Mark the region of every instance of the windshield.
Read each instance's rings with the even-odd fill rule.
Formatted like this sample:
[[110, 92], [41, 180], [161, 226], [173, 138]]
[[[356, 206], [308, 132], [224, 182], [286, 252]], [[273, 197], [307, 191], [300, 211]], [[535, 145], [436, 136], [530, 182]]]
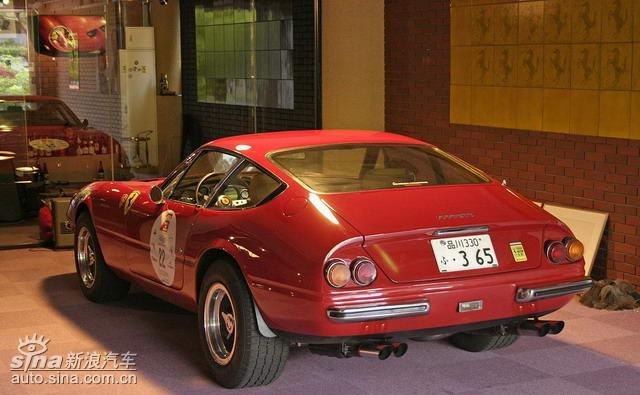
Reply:
[[460, 162], [436, 148], [420, 145], [343, 144], [339, 145], [314, 147], [284, 151], [271, 155], [271, 159], [279, 166], [290, 173], [301, 182], [316, 192], [323, 193], [347, 192], [382, 189], [433, 186], [435, 185], [470, 184], [486, 183], [490, 180], [471, 167]]
[[55, 101], [32, 101], [10, 100], [0, 100], [0, 124], [8, 126], [26, 126], [37, 126], [79, 126], [80, 122], [76, 116], [62, 103]]

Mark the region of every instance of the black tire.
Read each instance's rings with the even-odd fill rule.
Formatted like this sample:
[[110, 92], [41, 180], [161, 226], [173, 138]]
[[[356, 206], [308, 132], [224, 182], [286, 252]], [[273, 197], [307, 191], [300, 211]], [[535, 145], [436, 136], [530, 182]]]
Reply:
[[458, 333], [449, 337], [449, 341], [456, 347], [471, 352], [483, 352], [506, 347], [511, 345], [518, 339], [518, 335], [514, 334], [485, 334], [463, 333]]
[[[105, 302], [119, 300], [126, 296], [130, 287], [130, 283], [119, 278], [113, 272], [107, 265], [103, 257], [89, 213], [85, 212], [80, 214], [76, 222], [74, 241], [74, 253], [77, 273], [81, 289], [86, 298], [94, 302]], [[85, 275], [87, 270], [83, 264], [83, 259], [87, 259], [90, 254], [85, 251], [92, 251], [94, 264], [87, 267], [93, 267], [94, 271], [90, 271], [94, 281], [89, 281]], [[88, 245], [88, 250], [84, 250], [84, 245]]]
[[[212, 263], [205, 274], [200, 287], [198, 316], [199, 330], [202, 348], [212, 376], [217, 383], [227, 388], [239, 388], [266, 385], [278, 378], [283, 371], [289, 351], [289, 343], [278, 337], [268, 338], [261, 335], [258, 330], [252, 297], [241, 273], [227, 260], [219, 260]], [[215, 329], [205, 330], [205, 316], [217, 318], [221, 334], [219, 338], [223, 342], [233, 336], [233, 343], [226, 344], [222, 351], [216, 353], [215, 348], [221, 342], [215, 342]], [[210, 306], [205, 313], [207, 304], [214, 307], [212, 300], [216, 295], [221, 298], [218, 315]], [[232, 315], [231, 326], [227, 321], [230, 311]], [[207, 322], [211, 325], [216, 318], [209, 318]]]

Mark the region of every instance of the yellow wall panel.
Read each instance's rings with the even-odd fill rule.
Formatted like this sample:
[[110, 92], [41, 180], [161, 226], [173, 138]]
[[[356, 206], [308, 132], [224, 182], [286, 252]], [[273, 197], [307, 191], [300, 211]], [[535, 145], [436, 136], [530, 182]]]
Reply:
[[455, 46], [464, 45], [470, 45], [472, 41], [472, 35], [471, 14], [472, 8], [468, 7], [460, 7], [451, 9], [451, 45]]
[[603, 0], [603, 6], [602, 37], [602, 41], [607, 42], [630, 42], [632, 39], [633, 13], [633, 2], [637, 2], [637, 0]]
[[631, 92], [631, 119], [630, 126], [631, 124], [630, 133], [630, 137], [634, 139], [640, 139], [640, 92]]
[[519, 4], [519, 42], [523, 44], [542, 43], [544, 36], [543, 24], [544, 12], [544, 1], [535, 1], [531, 2], [523, 2]]
[[634, 0], [452, 0], [451, 21], [451, 122], [486, 126], [629, 138], [640, 138], [640, 1]]
[[523, 45], [519, 47], [518, 60], [518, 85], [524, 87], [542, 87], [543, 83], [543, 71], [544, 67], [543, 52], [543, 45]]
[[506, 87], [496, 87], [494, 93], [494, 121], [493, 125], [504, 128], [515, 128], [517, 124], [517, 114], [518, 108], [517, 104], [518, 96], [518, 88]]
[[632, 51], [632, 43], [616, 43], [614, 44], [603, 44], [601, 50], [601, 81], [600, 88], [607, 90], [631, 90]]
[[634, 31], [633, 36], [633, 40], [637, 42], [640, 42], [640, 2], [636, 1], [634, 1], [634, 7], [633, 5], [634, 11], [634, 18], [633, 27]]
[[602, 5], [601, 0], [572, 0], [572, 28], [573, 32], [572, 37], [572, 42], [599, 42], [601, 37]]
[[472, 44], [477, 45], [488, 45], [493, 44], [495, 27], [494, 13], [495, 7], [492, 5], [481, 5], [483, 6], [472, 7]]
[[518, 40], [518, 3], [511, 3], [509, 4], [501, 4], [496, 6], [495, 11], [496, 26], [494, 34], [494, 43], [499, 45], [502, 44], [517, 44]]
[[484, 126], [492, 126], [495, 119], [494, 92], [495, 87], [474, 86], [472, 87], [471, 110], [471, 118], [472, 124]]
[[631, 92], [627, 91], [600, 91], [600, 112], [599, 135], [607, 137], [615, 137], [628, 138], [630, 130], [631, 98]]
[[472, 87], [468, 85], [452, 85], [450, 89], [451, 100], [450, 105], [450, 123], [467, 124], [471, 123], [471, 91]]
[[544, 86], [548, 88], [563, 88], [567, 89], [571, 87], [571, 45], [546, 45], [544, 48]]
[[516, 86], [518, 82], [517, 75], [518, 53], [518, 46], [496, 46], [494, 52], [494, 84], [497, 86]]
[[599, 130], [599, 111], [600, 95], [598, 90], [571, 90], [571, 125], [570, 129], [572, 134], [591, 135], [597, 135]]
[[518, 94], [517, 127], [519, 129], [532, 130], [542, 130], [543, 101], [543, 89], [539, 88], [518, 88]]
[[572, 30], [571, 25], [571, 1], [565, 0], [550, 0], [545, 3], [544, 12], [544, 27], [545, 43], [570, 43]]
[[571, 91], [567, 89], [545, 89], [543, 96], [544, 109], [543, 110], [543, 122], [542, 129], [550, 131], [568, 133], [570, 130], [571, 116]]
[[470, 85], [472, 81], [472, 70], [473, 56], [472, 58], [473, 51], [471, 47], [462, 46], [464, 47], [453, 47], [451, 51], [452, 60], [451, 63], [451, 84], [457, 85], [458, 84]]
[[[640, 91], [640, 42], [633, 44], [633, 50], [634, 56], [632, 74], [632, 89]], [[640, 8], [640, 3], [637, 7]], [[639, 31], [640, 30], [640, 26], [638, 26]]]
[[572, 88], [577, 89], [599, 89], [600, 83], [600, 46], [596, 44], [577, 44], [572, 46]]
[[472, 60], [471, 68], [472, 84], [477, 85], [493, 85], [494, 79], [494, 46], [484, 46], [480, 47], [472, 47], [471, 62]]

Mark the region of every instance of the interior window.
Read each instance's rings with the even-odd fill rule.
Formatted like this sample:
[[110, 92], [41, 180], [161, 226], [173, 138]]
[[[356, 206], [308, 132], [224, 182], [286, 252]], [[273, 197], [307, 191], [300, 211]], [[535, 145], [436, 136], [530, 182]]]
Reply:
[[[239, 160], [236, 156], [216, 151], [203, 151], [200, 155], [187, 170], [182, 177], [176, 177], [176, 179], [180, 179], [171, 192], [169, 199], [191, 204], [199, 203], [205, 205], [209, 200], [217, 185]], [[196, 198], [196, 188], [202, 179], [202, 183], [198, 192], [199, 196]], [[168, 191], [171, 185], [167, 186]]]
[[49, 126], [53, 125], [74, 126], [78, 126], [80, 122], [61, 102], [53, 101], [18, 101], [0, 100], [0, 123], [11, 126], [18, 126], [26, 124], [26, 126]]
[[280, 182], [249, 163], [246, 163], [237, 170], [234, 173], [222, 187], [217, 195], [213, 205], [218, 208], [230, 209], [235, 208], [246, 208], [253, 207], [259, 204], [274, 193], [280, 186]]

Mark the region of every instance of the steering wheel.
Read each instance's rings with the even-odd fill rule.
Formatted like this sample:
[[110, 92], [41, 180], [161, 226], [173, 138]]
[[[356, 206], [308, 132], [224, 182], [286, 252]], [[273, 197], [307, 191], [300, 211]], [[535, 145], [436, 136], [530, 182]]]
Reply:
[[[196, 205], [202, 207], [207, 203], [206, 201], [202, 202], [200, 201], [204, 198], [205, 194], [200, 194], [200, 189], [202, 188], [202, 184], [207, 180], [212, 177], [219, 174], [219, 173], [215, 172], [211, 172], [207, 174], [199, 181], [195, 190], [195, 195]], [[210, 193], [209, 189], [210, 188], [206, 187], [208, 192]]]

